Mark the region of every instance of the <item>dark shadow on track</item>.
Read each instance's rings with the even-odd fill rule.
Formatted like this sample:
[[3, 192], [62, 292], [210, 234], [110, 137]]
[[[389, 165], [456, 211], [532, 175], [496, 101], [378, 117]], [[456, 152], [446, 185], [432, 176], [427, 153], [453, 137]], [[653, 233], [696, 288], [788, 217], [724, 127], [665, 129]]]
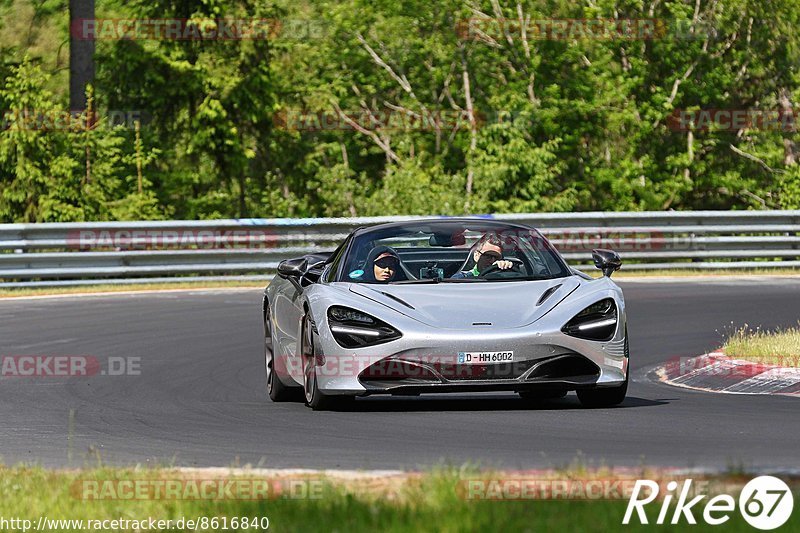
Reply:
[[[412, 397], [375, 397], [357, 398], [355, 402], [344, 405], [335, 409], [336, 411], [357, 412], [440, 412], [444, 411], [463, 412], [473, 411], [477, 412], [488, 411], [530, 411], [589, 410], [583, 407], [573, 394], [564, 398], [548, 400], [530, 400], [512, 397], [470, 398]], [[660, 406], [669, 404], [671, 400], [653, 400], [631, 396], [628, 396], [621, 405], [605, 408], [595, 408], [591, 410], [624, 409], [631, 408]]]

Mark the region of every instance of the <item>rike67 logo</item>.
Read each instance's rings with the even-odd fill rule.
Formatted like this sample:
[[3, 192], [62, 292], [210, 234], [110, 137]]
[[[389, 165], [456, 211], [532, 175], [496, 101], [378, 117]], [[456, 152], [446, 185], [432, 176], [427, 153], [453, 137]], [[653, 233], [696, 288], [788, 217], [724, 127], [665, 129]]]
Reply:
[[[738, 511], [747, 523], [760, 530], [770, 530], [778, 528], [790, 518], [793, 508], [793, 497], [789, 486], [782, 480], [772, 476], [760, 476], [748, 482], [739, 494], [738, 503]], [[661, 506], [655, 523], [661, 525], [667, 522], [673, 499], [677, 498], [669, 523], [677, 524], [684, 520], [689, 524], [697, 524], [694, 512], [701, 513], [703, 521], [710, 525], [721, 525], [728, 521], [737, 508], [737, 503], [734, 497], [727, 494], [722, 494], [712, 497], [702, 505], [701, 503], [708, 495], [700, 495], [693, 497], [692, 480], [687, 478], [678, 492], [678, 482], [672, 481], [666, 485], [666, 494], [662, 496]], [[650, 480], [637, 480], [627, 506], [622, 523], [628, 525], [635, 516], [641, 524], [649, 524], [645, 506], [657, 500], [660, 488], [659, 484]]]

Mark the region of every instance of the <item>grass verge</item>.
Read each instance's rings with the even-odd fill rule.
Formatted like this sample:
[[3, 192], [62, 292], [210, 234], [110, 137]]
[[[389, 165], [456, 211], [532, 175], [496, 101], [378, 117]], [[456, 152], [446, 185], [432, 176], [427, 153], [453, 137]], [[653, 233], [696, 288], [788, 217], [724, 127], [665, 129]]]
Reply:
[[733, 332], [728, 338], [721, 350], [729, 357], [767, 364], [773, 364], [785, 367], [800, 367], [800, 327], [794, 327], [781, 330], [764, 330], [760, 328], [752, 329], [747, 325]]
[[[796, 276], [800, 275], [800, 269], [786, 268], [759, 268], [742, 270], [722, 269], [670, 269], [648, 270], [626, 270], [624, 264], [621, 270], [613, 274], [613, 278], [640, 277], [727, 277], [734, 276], [738, 277], [755, 276]], [[590, 272], [592, 276], [597, 275]]]
[[[16, 467], [0, 469], [0, 519], [19, 518], [37, 525], [40, 515], [52, 520], [145, 520], [150, 518], [167, 520], [217, 518], [217, 526], [199, 530], [223, 530], [223, 516], [227, 519], [228, 530], [261, 531], [261, 527], [231, 528], [233, 517], [268, 518], [271, 531], [438, 531], [449, 532], [474, 531], [651, 531], [661, 505], [659, 501], [647, 508], [649, 524], [621, 525], [628, 500], [531, 500], [501, 501], [467, 499], [459, 488], [466, 481], [485, 478], [490, 474], [450, 468], [405, 477], [401, 485], [371, 480], [363, 484], [323, 478], [319, 490], [311, 489], [315, 497], [289, 497], [285, 491], [273, 498], [256, 500], [230, 499], [219, 500], [199, 499], [110, 498], [115, 494], [122, 494], [122, 481], [187, 479], [187, 474], [171, 470], [101, 469], [54, 471], [37, 468]], [[735, 510], [725, 525], [725, 531], [754, 531]], [[105, 487], [108, 479], [116, 489], [86, 492], [87, 482], [101, 482]], [[793, 517], [780, 531], [800, 531], [800, 513], [795, 512]], [[678, 525], [658, 525], [659, 531], [684, 531], [687, 523], [682, 519]], [[694, 513], [700, 524], [690, 527], [696, 531], [714, 530], [703, 524], [701, 510]], [[76, 528], [67, 524], [51, 524], [46, 530], [70, 531]], [[106, 530], [133, 531], [135, 524], [128, 523]], [[103, 498], [87, 499], [86, 494], [106, 494]], [[256, 478], [245, 475], [225, 478], [229, 480]], [[188, 475], [196, 479], [206, 479], [202, 473]], [[172, 527], [173, 532], [190, 529]]]
[[191, 289], [242, 288], [263, 289], [269, 281], [260, 282], [231, 280], [230, 281], [186, 282], [178, 281], [174, 282], [129, 284], [125, 285], [103, 284], [79, 286], [49, 287], [0, 288], [0, 298], [9, 298], [25, 296], [38, 296], [70, 294], [147, 291]]

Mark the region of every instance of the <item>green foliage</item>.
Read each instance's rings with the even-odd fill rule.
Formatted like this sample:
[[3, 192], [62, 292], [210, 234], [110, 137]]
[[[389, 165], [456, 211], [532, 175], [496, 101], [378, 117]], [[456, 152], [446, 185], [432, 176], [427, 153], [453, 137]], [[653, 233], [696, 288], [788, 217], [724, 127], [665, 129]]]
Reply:
[[781, 178], [779, 194], [780, 194], [780, 207], [784, 209], [800, 209], [800, 166], [795, 165], [792, 169]]
[[[800, 91], [800, 14], [793, 0], [726, 0], [698, 4], [690, 0], [649, 3], [600, 0], [587, 4], [530, 0], [518, 4], [483, 1], [290, 0], [112, 1], [98, 7], [97, 17], [202, 19], [220, 17], [269, 19], [276, 23], [269, 39], [200, 41], [102, 40], [97, 43], [96, 107], [101, 110], [124, 110], [145, 116], [138, 146], [131, 128], [91, 128], [43, 131], [7, 128], [0, 132], [0, 219], [7, 221], [371, 215], [603, 210], [800, 208], [800, 141], [794, 128], [675, 128], [674, 113], [712, 109], [792, 111]], [[26, 40], [16, 39], [19, 24], [6, 17], [0, 28], [1, 63], [0, 110], [33, 110], [44, 115], [66, 107], [59, 47], [67, 38], [66, 16], [58, 1], [9, 0], [0, 10], [13, 10], [31, 19]], [[660, 21], [653, 38], [597, 39], [578, 34], [545, 40], [519, 31], [519, 18], [535, 20], [630, 19]], [[137, 159], [143, 168], [140, 192]]]
[[[158, 203], [151, 190], [137, 191], [134, 165], [133, 138], [122, 126], [113, 127], [102, 119], [94, 120], [91, 112], [78, 116], [65, 113], [52, 94], [43, 88], [49, 79], [41, 69], [26, 58], [19, 66], [12, 67], [0, 90], [0, 108], [6, 109], [3, 128], [0, 132], [0, 221], [57, 222], [134, 218], [162, 218], [171, 212]], [[149, 152], [141, 156], [146, 164], [155, 157]]]
[[[273, 530], [316, 533], [333, 531], [405, 533], [423, 531], [601, 531], [618, 530], [626, 512], [627, 500], [621, 497], [596, 500], [590, 488], [610, 477], [622, 479], [616, 484], [626, 486], [629, 474], [609, 469], [591, 470], [575, 466], [547, 474], [548, 478], [575, 480], [568, 497], [532, 498], [538, 491], [505, 491], [504, 472], [484, 471], [466, 465], [437, 468], [398, 480], [398, 476], [374, 479], [361, 474], [345, 481], [319, 473], [300, 477], [266, 477], [262, 474], [219, 475], [220, 484], [247, 487], [257, 486], [256, 478], [270, 487], [295, 487], [307, 489], [309, 497], [298, 497], [299, 489], [276, 497], [270, 489], [270, 499], [225, 497], [209, 498], [173, 498], [162, 490], [150, 489], [157, 497], [126, 499], [129, 484], [136, 483], [146, 490], [160, 480], [174, 480], [188, 495], [193, 484], [176, 482], [192, 478], [176, 469], [139, 467], [127, 469], [104, 467], [52, 471], [37, 467], [4, 467], [0, 472], [0, 512], [12, 524], [35, 526], [41, 516], [49, 530], [64, 531], [103, 527], [116, 531], [137, 532], [148, 528], [148, 521], [171, 520], [169, 531], [210, 530], [260, 531]], [[649, 523], [641, 524], [636, 513], [624, 530], [635, 533], [652, 531], [661, 503], [653, 503], [644, 510]], [[714, 488], [739, 487], [747, 475], [705, 475], [699, 482]], [[732, 512], [725, 524], [725, 531], [750, 533], [753, 529], [738, 512]], [[657, 525], [659, 531], [673, 533], [687, 530], [687, 520], [682, 516], [678, 524]], [[780, 530], [793, 533], [800, 529], [796, 512]], [[654, 478], [659, 473], [647, 469], [641, 477]], [[674, 503], [667, 508], [670, 517], [676, 508]], [[712, 526], [699, 526], [702, 531], [713, 531]], [[698, 521], [701, 511], [692, 510]], [[239, 526], [245, 520], [249, 527]]]

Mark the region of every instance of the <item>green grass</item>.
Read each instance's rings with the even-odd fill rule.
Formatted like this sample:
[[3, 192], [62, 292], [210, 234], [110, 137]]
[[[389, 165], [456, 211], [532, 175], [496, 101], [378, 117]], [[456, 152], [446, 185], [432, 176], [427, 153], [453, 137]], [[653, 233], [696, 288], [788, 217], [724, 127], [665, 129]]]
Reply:
[[269, 281], [258, 282], [250, 281], [239, 281], [235, 280], [227, 281], [183, 282], [177, 280], [173, 282], [131, 284], [127, 285], [105, 284], [100, 283], [96, 285], [60, 287], [47, 287], [37, 288], [33, 287], [17, 288], [0, 288], [0, 298], [27, 296], [39, 296], [69, 294], [98, 293], [103, 292], [120, 292], [143, 291], [189, 289], [242, 288], [263, 289]]
[[[359, 489], [348, 483], [325, 481], [318, 499], [271, 499], [256, 501], [231, 500], [221, 501], [197, 500], [83, 500], [72, 487], [76, 480], [97, 479], [141, 479], [146, 476], [161, 479], [176, 479], [175, 471], [163, 470], [103, 469], [53, 471], [37, 468], [15, 467], [0, 470], [0, 517], [31, 519], [35, 524], [40, 515], [53, 519], [169, 519], [205, 517], [269, 517], [271, 531], [397, 531], [437, 531], [450, 532], [473, 531], [652, 531], [653, 525], [621, 525], [627, 501], [504, 501], [466, 500], [456, 488], [462, 480], [476, 475], [461, 469], [442, 469], [409, 478], [395, 493], [373, 483]], [[737, 513], [733, 513], [723, 531], [754, 531]], [[800, 513], [795, 512], [793, 518], [780, 531], [800, 531]], [[694, 513], [701, 525], [691, 526], [692, 531], [716, 531], [721, 529], [702, 525], [702, 511]], [[687, 523], [657, 526], [658, 531], [686, 531]], [[659, 506], [647, 507], [650, 521], [655, 521]]]
[[774, 364], [786, 367], [800, 367], [800, 327], [795, 327], [779, 330], [763, 330], [759, 328], [754, 329], [745, 326], [733, 332], [728, 338], [722, 348], [726, 355], [734, 358], [770, 364]]
[[[706, 276], [710, 277], [717, 276], [787, 276], [800, 274], [800, 269], [786, 268], [760, 268], [736, 270], [726, 269], [670, 269], [648, 270], [635, 270], [634, 268], [626, 269], [624, 263], [621, 270], [613, 274], [613, 278], [638, 277], [687, 277]], [[587, 272], [594, 277], [598, 274]]]

